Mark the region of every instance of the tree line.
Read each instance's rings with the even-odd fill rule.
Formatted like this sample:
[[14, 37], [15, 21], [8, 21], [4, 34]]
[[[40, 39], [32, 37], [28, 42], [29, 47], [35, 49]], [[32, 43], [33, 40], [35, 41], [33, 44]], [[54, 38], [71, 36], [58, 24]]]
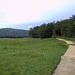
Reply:
[[63, 20], [55, 22], [55, 21], [47, 24], [45, 23], [39, 26], [33, 27], [35, 28], [30, 28], [29, 32], [29, 36], [33, 38], [42, 38], [40, 39], [45, 38], [49, 38], [59, 36], [71, 37], [75, 37], [75, 15], [71, 15], [73, 16], [68, 19]]

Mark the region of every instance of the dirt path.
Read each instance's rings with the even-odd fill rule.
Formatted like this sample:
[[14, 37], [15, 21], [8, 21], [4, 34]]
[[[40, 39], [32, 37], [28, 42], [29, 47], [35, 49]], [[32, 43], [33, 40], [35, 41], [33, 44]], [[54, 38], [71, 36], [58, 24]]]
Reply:
[[58, 40], [65, 41], [69, 46], [68, 50], [67, 51], [64, 55], [64, 56], [61, 57], [61, 60], [59, 64], [53, 74], [54, 75], [75, 75], [75, 44], [73, 42], [66, 40], [58, 38], [57, 37]]

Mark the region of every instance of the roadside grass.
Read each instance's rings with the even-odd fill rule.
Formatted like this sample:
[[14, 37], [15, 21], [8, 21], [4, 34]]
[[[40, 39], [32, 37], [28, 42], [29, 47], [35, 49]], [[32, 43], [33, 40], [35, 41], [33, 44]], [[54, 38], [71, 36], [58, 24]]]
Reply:
[[23, 38], [15, 39], [1, 38], [0, 41], [0, 75], [51, 75], [51, 71], [53, 71], [53, 70], [58, 63], [62, 55], [64, 54], [68, 47], [68, 45], [64, 42], [51, 38], [47, 39], [43, 39], [29, 38]]
[[75, 43], [75, 38], [71, 37], [59, 37], [63, 39], [69, 40]]

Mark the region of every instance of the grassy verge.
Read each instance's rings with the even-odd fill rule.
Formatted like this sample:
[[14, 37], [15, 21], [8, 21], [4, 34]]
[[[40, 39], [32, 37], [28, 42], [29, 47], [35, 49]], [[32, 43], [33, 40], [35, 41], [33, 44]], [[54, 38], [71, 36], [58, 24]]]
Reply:
[[69, 40], [75, 43], [75, 38], [69, 37], [59, 37], [63, 39]]
[[41, 39], [43, 40], [39, 39], [27, 38], [23, 39], [23, 38], [21, 39], [0, 39], [0, 75], [50, 75], [51, 73], [51, 72], [57, 64], [59, 61], [61, 57], [65, 52], [66, 51], [68, 46], [67, 45], [65, 42], [59, 41], [55, 39], [52, 38], [48, 39]]

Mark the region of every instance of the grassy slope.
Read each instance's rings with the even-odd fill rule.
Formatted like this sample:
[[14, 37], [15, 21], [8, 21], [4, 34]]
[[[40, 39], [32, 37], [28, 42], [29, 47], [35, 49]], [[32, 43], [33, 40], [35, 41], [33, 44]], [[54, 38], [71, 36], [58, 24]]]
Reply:
[[67, 46], [66, 43], [59, 41], [55, 39], [42, 39], [44, 40], [38, 39], [26, 38], [24, 39], [0, 39], [0, 75], [50, 75], [52, 70], [53, 70], [53, 69], [57, 64], [59, 62], [60, 58], [65, 52], [67, 50]]

